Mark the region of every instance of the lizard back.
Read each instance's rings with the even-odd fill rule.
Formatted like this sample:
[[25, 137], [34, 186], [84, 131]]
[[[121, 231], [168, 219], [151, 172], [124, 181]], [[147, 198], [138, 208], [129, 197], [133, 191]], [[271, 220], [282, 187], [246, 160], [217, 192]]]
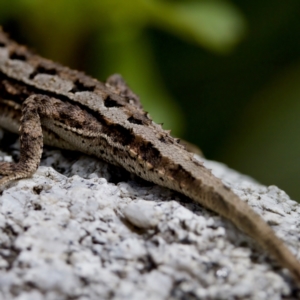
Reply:
[[2, 113], [2, 124], [0, 116], [0, 126], [5, 127], [8, 120], [12, 120], [10, 130], [16, 131], [23, 104], [31, 95], [45, 95], [44, 106], [50, 105], [46, 99], [52, 99], [51, 103], [56, 105], [56, 113], [55, 118], [45, 118], [41, 120], [45, 142], [52, 145], [79, 151], [96, 156], [114, 164], [119, 165], [142, 178], [177, 191], [187, 196], [206, 207], [230, 220], [240, 229], [249, 235], [265, 248], [285, 267], [286, 266], [300, 283], [300, 264], [291, 252], [276, 235], [263, 219], [198, 161], [181, 144], [159, 125], [153, 122], [148, 114], [143, 111], [138, 101], [129, 93], [120, 92], [113, 86], [99, 82], [81, 72], [75, 71], [34, 54], [25, 47], [17, 44], [0, 31], [0, 93], [1, 97], [0, 106]]

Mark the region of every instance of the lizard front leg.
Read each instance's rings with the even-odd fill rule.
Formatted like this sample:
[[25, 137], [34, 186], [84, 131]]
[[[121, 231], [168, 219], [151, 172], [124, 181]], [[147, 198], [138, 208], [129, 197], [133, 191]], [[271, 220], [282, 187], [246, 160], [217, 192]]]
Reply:
[[17, 179], [30, 177], [37, 169], [40, 163], [43, 147], [43, 137], [47, 144], [71, 150], [75, 149], [73, 145], [61, 137], [58, 137], [52, 129], [54, 126], [67, 128], [71, 130], [77, 130], [81, 127], [83, 122], [88, 121], [87, 129], [95, 124], [88, 114], [77, 106], [61, 100], [38, 94], [29, 96], [22, 104], [22, 109], [14, 107], [10, 107], [9, 101], [3, 100], [0, 102], [7, 111], [8, 116], [13, 113], [21, 115], [19, 132], [20, 136], [20, 157], [19, 162], [15, 163], [4, 162], [0, 162], [0, 174], [5, 176], [0, 181], [0, 187], [12, 181]]
[[29, 97], [23, 104], [22, 109], [22, 113], [20, 131], [20, 158], [18, 163], [0, 162], [0, 175], [6, 175], [0, 181], [0, 186], [6, 184], [11, 181], [21, 178], [29, 177], [35, 172], [39, 165], [42, 153], [43, 145], [43, 138], [41, 124], [38, 107], [35, 104], [35, 99], [38, 97], [44, 97], [40, 95], [35, 95]]

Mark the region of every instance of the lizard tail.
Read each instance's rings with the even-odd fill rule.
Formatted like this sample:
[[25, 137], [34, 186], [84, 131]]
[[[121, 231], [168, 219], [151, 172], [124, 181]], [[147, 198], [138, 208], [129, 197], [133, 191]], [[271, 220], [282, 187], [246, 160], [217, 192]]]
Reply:
[[206, 207], [228, 219], [238, 227], [242, 231], [250, 236], [271, 254], [281, 265], [289, 270], [297, 281], [300, 284], [300, 263], [294, 255], [266, 222], [235, 194], [225, 186], [218, 180], [220, 184], [216, 187], [207, 190], [203, 193], [203, 189], [198, 195], [202, 195], [199, 197], [197, 194], [189, 195], [193, 199]]

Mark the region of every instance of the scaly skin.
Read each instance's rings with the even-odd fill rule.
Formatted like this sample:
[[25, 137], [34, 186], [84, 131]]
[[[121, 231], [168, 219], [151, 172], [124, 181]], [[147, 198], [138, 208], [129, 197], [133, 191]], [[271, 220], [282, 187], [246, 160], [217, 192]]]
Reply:
[[0, 126], [15, 133], [20, 125], [20, 161], [16, 163], [0, 162], [0, 173], [4, 175], [0, 182], [2, 186], [14, 180], [29, 177], [35, 172], [39, 165], [43, 147], [43, 143], [66, 149], [75, 150], [104, 159], [110, 163], [121, 166], [144, 179], [177, 191], [181, 193], [233, 222], [237, 227], [255, 240], [277, 259], [282, 266], [288, 268], [299, 283], [300, 281], [300, 263], [264, 220], [198, 161], [174, 138], [151, 120], [148, 114], [144, 112], [138, 98], [125, 84], [120, 76], [114, 75], [104, 84], [80, 72], [72, 70], [33, 54], [24, 47], [10, 40], [4, 33], [0, 31], [0, 103]]

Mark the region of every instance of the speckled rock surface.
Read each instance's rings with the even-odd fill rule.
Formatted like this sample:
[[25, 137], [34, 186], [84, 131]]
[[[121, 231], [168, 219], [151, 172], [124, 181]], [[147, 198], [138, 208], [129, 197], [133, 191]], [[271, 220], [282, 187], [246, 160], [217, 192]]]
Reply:
[[[297, 299], [300, 295], [287, 270], [283, 270], [252, 240], [239, 231], [229, 222], [179, 194], [141, 180], [117, 168], [92, 158], [69, 152], [64, 152], [47, 148], [44, 153], [41, 166], [32, 178], [13, 183], [0, 196], [0, 299], [37, 300], [76, 299], [80, 300], [97, 299], [255, 299]], [[275, 186], [267, 187], [258, 184], [250, 178], [241, 175], [218, 163], [206, 161], [206, 165], [269, 223], [295, 253], [300, 257], [300, 206]], [[0, 141], [0, 145], [6, 144], [5, 153], [0, 151], [0, 157], [11, 161], [10, 155], [17, 155], [17, 144], [7, 148], [7, 142]]]

